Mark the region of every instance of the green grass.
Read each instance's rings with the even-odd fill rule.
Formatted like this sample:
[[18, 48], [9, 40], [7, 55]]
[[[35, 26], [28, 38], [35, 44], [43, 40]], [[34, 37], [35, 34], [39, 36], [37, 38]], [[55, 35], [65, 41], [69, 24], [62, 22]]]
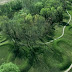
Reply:
[[0, 31], [0, 65], [8, 60], [7, 59], [7, 58], [9, 54], [9, 49], [10, 45], [7, 43], [9, 43], [5, 36], [4, 37]]
[[55, 31], [54, 36], [55, 34], [54, 39], [58, 37], [62, 34], [63, 26], [56, 25], [55, 27]]
[[6, 46], [0, 46], [0, 65], [8, 60], [7, 59], [7, 58], [9, 54], [9, 45], [4, 45]]
[[6, 36], [3, 35], [1, 31], [0, 33], [0, 65], [5, 62], [5, 63], [8, 62], [12, 62], [18, 65], [20, 69], [21, 70], [26, 69], [24, 68], [28, 67], [28, 59], [20, 58], [22, 59], [18, 58], [14, 58], [13, 54], [10, 49], [12, 47], [12, 43], [9, 39], [8, 41], [8, 37], [7, 39]]
[[[63, 57], [63, 62], [60, 62], [60, 65], [58, 62], [58, 64], [61, 69], [65, 69], [69, 67], [69, 66], [72, 62], [72, 19], [71, 22], [70, 21], [69, 26], [66, 27], [64, 36], [61, 38], [53, 42], [53, 44], [54, 48], [61, 52]], [[62, 26], [58, 27], [55, 27], [58, 29], [56, 29], [54, 38], [58, 37], [59, 36], [60, 36], [62, 30]], [[70, 10], [69, 12], [71, 15], [72, 17], [72, 12]], [[63, 20], [67, 22], [68, 20], [69, 19], [65, 19]], [[56, 63], [57, 63], [57, 62], [56, 61]], [[56, 65], [56, 64], [55, 63], [55, 65]]]
[[[48, 46], [43, 47], [48, 50], [47, 51], [46, 53], [45, 51], [44, 58], [45, 64], [42, 60], [42, 58], [41, 58], [40, 59], [41, 64], [38, 64], [40, 65], [34, 68], [33, 65], [28, 72], [53, 72], [53, 69], [55, 71], [56, 69], [56, 72], [63, 72], [61, 71], [67, 69], [72, 62], [72, 57], [71, 59], [72, 55], [72, 19], [69, 25], [69, 26], [66, 27], [64, 36], [60, 39], [57, 40], [52, 43], [48, 44]], [[14, 58], [12, 52], [11, 54], [9, 50], [11, 46], [9, 45], [11, 44], [9, 40], [8, 41], [6, 37], [1, 34], [3, 33], [0, 33], [0, 65], [5, 62], [10, 62], [11, 61], [19, 66], [20, 69], [22, 70], [28, 67], [28, 59], [23, 59], [25, 58], [20, 59], [18, 58]], [[55, 28], [55, 34], [54, 39], [58, 37], [62, 34], [63, 26], [56, 25]], [[68, 22], [68, 19], [64, 19], [65, 22]], [[47, 42], [48, 41], [45, 37], [44, 41]], [[72, 16], [72, 11], [70, 11], [69, 12]], [[50, 68], [51, 70], [52, 71], [49, 70]], [[40, 58], [41, 56], [40, 54]], [[1, 1], [3, 0], [0, 0]]]
[[[49, 72], [53, 72], [53, 69], [54, 71], [55, 72], [62, 72], [68, 68], [72, 62], [72, 19], [71, 22], [70, 21], [69, 26], [66, 27], [64, 36], [61, 38], [57, 40], [56, 40], [52, 43], [48, 44], [48, 47], [44, 47], [49, 51], [44, 53], [46, 54], [43, 56], [45, 57], [45, 61], [47, 65], [49, 68], [50, 69], [52, 70]], [[54, 36], [55, 34], [54, 39], [58, 37], [62, 34], [63, 26], [59, 25], [56, 25], [55, 28], [55, 32]], [[29, 71], [30, 72], [37, 72], [37, 69], [36, 69], [32, 67], [31, 68]], [[63, 20], [64, 22], [68, 22], [69, 18], [70, 17], [65, 17], [67, 18]], [[72, 11], [69, 11], [69, 12], [71, 15], [72, 17]], [[55, 71], [54, 69], [55, 68]]]

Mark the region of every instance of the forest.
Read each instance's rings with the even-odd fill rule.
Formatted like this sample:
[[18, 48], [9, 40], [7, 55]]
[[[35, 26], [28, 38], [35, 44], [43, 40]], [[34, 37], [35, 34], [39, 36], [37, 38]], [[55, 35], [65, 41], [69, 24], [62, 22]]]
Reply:
[[[72, 14], [72, 0], [11, 0], [3, 4], [0, 3], [0, 72], [65, 72], [66, 69], [68, 69], [72, 62], [72, 26], [72, 22], [71, 18]], [[63, 29], [63, 34], [62, 32]], [[69, 72], [68, 70], [67, 72]]]

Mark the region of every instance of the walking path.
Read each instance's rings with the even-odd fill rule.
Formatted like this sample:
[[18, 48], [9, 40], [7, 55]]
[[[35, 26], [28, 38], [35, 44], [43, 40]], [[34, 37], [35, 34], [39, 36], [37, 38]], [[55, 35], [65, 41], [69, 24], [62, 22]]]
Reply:
[[[40, 43], [43, 44], [49, 44], [50, 43], [63, 37], [65, 32], [66, 24], [63, 28], [63, 30], [61, 36], [59, 36], [59, 37], [55, 39], [45, 43]], [[72, 66], [72, 63], [69, 68], [65, 71], [63, 72], [69, 72], [71, 70]], [[71, 20], [71, 16], [67, 10], [66, 11], [70, 18], [68, 22], [68, 24], [69, 24]]]
[[[45, 43], [40, 43], [43, 44], [48, 44], [54, 41], [63, 37], [64, 35], [66, 26], [64, 26], [63, 29], [61, 36], [59, 36], [59, 37], [55, 39]], [[71, 16], [67, 10], [66, 11], [70, 18], [67, 24], [69, 24], [71, 20]]]
[[[54, 41], [55, 40], [62, 38], [64, 35], [65, 30], [66, 26], [63, 27], [62, 35], [55, 39], [45, 43], [41, 43], [44, 44], [48, 44]], [[72, 63], [69, 68], [65, 71], [63, 72], [69, 72], [71, 70], [72, 66]], [[70, 18], [68, 22], [68, 24], [69, 24], [71, 20], [71, 16], [67, 10], [66, 11]], [[7, 0], [3, 0], [5, 1], [0, 2], [0, 4], [3, 4], [9, 1]]]
[[71, 70], [72, 66], [72, 63], [69, 68], [65, 71], [63, 72], [69, 72]]

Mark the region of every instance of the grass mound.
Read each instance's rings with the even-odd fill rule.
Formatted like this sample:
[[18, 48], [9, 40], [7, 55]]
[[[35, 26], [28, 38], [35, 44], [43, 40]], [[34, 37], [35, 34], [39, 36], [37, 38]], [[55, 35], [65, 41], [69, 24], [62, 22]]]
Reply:
[[9, 45], [4, 45], [6, 46], [0, 46], [0, 64], [1, 64], [7, 61], [7, 58], [9, 54]]
[[69, 28], [70, 34], [72, 31], [72, 26], [70, 26]]

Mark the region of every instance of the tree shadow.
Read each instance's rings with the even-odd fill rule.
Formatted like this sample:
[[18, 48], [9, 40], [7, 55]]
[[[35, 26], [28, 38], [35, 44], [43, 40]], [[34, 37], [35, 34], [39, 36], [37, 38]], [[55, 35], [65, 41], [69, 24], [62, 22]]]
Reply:
[[61, 23], [58, 24], [64, 26], [69, 26], [69, 24], [65, 22], [61, 22]]

